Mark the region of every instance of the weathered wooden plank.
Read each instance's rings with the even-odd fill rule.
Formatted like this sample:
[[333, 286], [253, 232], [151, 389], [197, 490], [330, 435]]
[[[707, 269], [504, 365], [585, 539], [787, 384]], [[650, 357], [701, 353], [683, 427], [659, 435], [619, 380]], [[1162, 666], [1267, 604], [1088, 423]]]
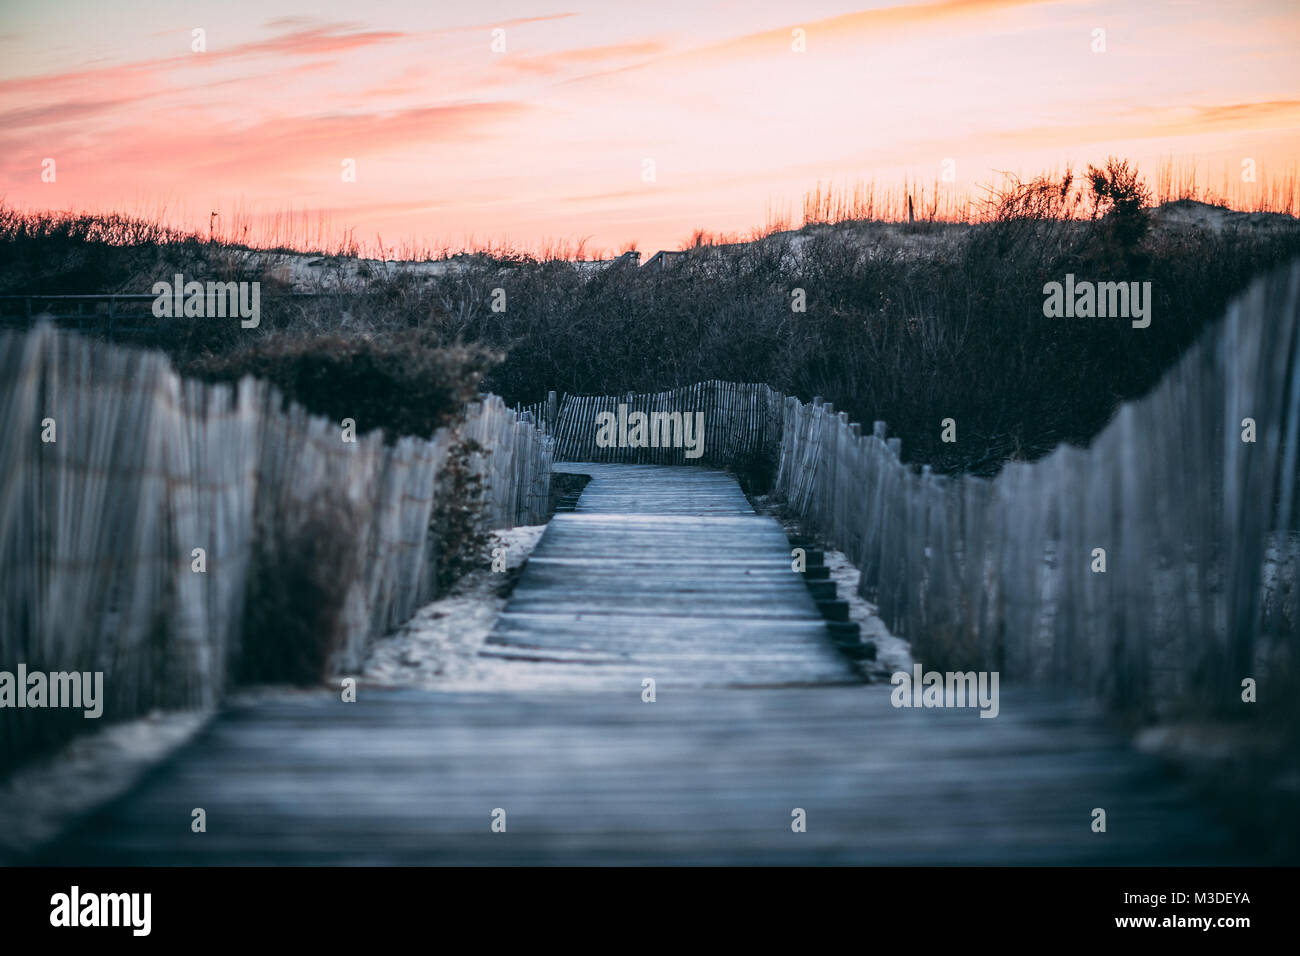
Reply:
[[[1183, 790], [1076, 707], [1055, 698], [1005, 693], [1000, 718], [985, 721], [969, 711], [895, 710], [883, 689], [868, 686], [767, 691], [666, 690], [647, 705], [636, 682], [613, 693], [453, 694], [365, 691], [355, 705], [331, 695], [239, 707], [214, 724], [185, 753], [126, 799], [106, 808], [39, 859], [46, 863], [319, 864], [1124, 864], [1241, 862], [1225, 829], [1190, 805]], [[198, 805], [208, 810], [208, 833], [191, 834], [189, 810]], [[1093, 806], [1108, 808], [1108, 833], [1090, 832]], [[490, 832], [491, 812], [499, 806], [508, 814], [505, 834]], [[791, 810], [807, 810], [807, 833], [790, 832]]]

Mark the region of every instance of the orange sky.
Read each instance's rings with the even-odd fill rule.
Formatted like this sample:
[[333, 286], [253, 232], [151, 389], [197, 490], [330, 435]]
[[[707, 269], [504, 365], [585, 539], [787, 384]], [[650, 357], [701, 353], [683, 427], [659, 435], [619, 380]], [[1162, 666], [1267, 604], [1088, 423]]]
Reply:
[[[695, 227], [726, 233], [762, 225], [770, 208], [799, 213], [802, 194], [820, 181], [933, 182], [952, 158], [959, 193], [995, 180], [999, 169], [1027, 173], [1124, 154], [1153, 178], [1161, 158], [1196, 161], [1217, 187], [1251, 158], [1261, 179], [1285, 174], [1300, 158], [1300, 9], [1294, 0], [1067, 2], [1024, 0], [935, 0], [919, 3], [818, 0], [522, 2], [178, 2], [168, 0], [0, 0], [0, 195], [18, 206], [131, 211], [206, 230], [210, 211], [314, 210], [365, 241], [417, 247], [506, 241], [528, 246], [587, 238], [594, 248], [676, 248]], [[206, 52], [191, 52], [193, 28], [205, 30]], [[45, 158], [55, 159], [56, 180], [41, 182]], [[792, 50], [793, 29], [806, 33], [806, 52]], [[343, 182], [342, 162], [356, 162], [356, 182]], [[505, 50], [493, 51], [493, 29], [504, 29]], [[1105, 30], [1105, 52], [1094, 52], [1094, 30]]]

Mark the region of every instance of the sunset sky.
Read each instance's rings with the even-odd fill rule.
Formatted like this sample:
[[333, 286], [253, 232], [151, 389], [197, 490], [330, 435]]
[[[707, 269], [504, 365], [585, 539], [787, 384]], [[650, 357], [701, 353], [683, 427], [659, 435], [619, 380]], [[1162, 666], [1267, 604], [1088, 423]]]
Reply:
[[[707, 0], [477, 0], [463, 3], [326, 0], [293, 5], [275, 0], [0, 0], [0, 196], [17, 206], [132, 211], [206, 229], [210, 210], [320, 210], [364, 240], [419, 246], [507, 240], [524, 245], [587, 237], [596, 248], [676, 248], [697, 227], [724, 232], [762, 226], [770, 208], [798, 214], [802, 195], [819, 181], [934, 182], [945, 158], [954, 159], [958, 192], [993, 181], [999, 169], [1027, 173], [1124, 154], [1153, 177], [1160, 159], [1197, 160], [1216, 185], [1253, 157], [1261, 178], [1282, 175], [1300, 159], [1300, 5], [1294, 0], [1067, 2], [936, 0], [929, 2]], [[41, 182], [42, 160], [55, 159], [56, 182]], [[356, 183], [341, 181], [345, 158], [356, 159]], [[206, 52], [191, 52], [193, 29], [206, 32]], [[806, 32], [806, 53], [792, 51], [793, 29]], [[491, 50], [495, 28], [504, 30], [505, 52]], [[1093, 52], [1095, 29], [1105, 30], [1105, 53]], [[645, 160], [654, 161], [654, 182], [644, 181]]]

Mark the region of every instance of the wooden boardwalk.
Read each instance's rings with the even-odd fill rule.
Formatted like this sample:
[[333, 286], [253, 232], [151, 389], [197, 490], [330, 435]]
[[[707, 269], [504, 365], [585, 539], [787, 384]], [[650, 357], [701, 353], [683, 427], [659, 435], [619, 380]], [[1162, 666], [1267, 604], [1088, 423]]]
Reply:
[[637, 687], [644, 677], [682, 686], [750, 686], [857, 682], [857, 677], [827, 639], [825, 624], [799, 575], [792, 571], [788, 539], [775, 519], [756, 515], [734, 480], [720, 472], [695, 467], [560, 464], [558, 470], [574, 469], [594, 476], [581, 495], [576, 513], [555, 515], [534, 552], [483, 654], [488, 657], [531, 662], [535, 680], [549, 685]]
[[[1233, 855], [1229, 834], [1151, 761], [1135, 753], [1082, 709], [1058, 698], [1003, 690], [999, 717], [983, 720], [974, 709], [901, 709], [891, 706], [888, 686], [852, 684], [852, 672], [831, 650], [811, 601], [789, 568], [788, 547], [776, 523], [753, 514], [732, 480], [702, 469], [583, 465], [594, 476], [574, 513], [553, 518], [484, 652], [508, 659], [516, 676], [536, 675], [532, 686], [512, 678], [510, 691], [448, 692], [362, 688], [355, 704], [328, 692], [233, 706], [123, 799], [103, 808], [38, 857], [37, 862], [84, 864], [1123, 864], [1250, 862]], [[207, 833], [191, 833], [191, 811], [206, 810]], [[1092, 810], [1107, 812], [1107, 833], [1091, 832]], [[790, 829], [794, 809], [806, 811], [807, 832]], [[656, 679], [656, 702], [641, 699], [646, 676]], [[505, 811], [506, 832], [491, 830], [496, 810]]]

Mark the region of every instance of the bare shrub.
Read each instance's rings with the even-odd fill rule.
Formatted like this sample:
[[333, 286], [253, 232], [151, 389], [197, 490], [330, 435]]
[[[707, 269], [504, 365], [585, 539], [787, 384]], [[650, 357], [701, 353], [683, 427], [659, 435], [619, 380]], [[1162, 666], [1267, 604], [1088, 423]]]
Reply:
[[482, 565], [491, 536], [484, 526], [483, 512], [485, 487], [481, 476], [474, 467], [474, 458], [487, 452], [477, 443], [458, 434], [438, 478], [437, 503], [431, 518], [431, 531], [437, 543], [437, 584], [440, 591], [445, 589], [464, 573]]
[[255, 539], [243, 617], [242, 635], [234, 666], [235, 680], [241, 684], [282, 683], [309, 685], [320, 683], [326, 676], [329, 660], [346, 636], [344, 610], [350, 583], [357, 579], [361, 557], [360, 520], [355, 508], [342, 492], [325, 489], [291, 509], [271, 509]]

